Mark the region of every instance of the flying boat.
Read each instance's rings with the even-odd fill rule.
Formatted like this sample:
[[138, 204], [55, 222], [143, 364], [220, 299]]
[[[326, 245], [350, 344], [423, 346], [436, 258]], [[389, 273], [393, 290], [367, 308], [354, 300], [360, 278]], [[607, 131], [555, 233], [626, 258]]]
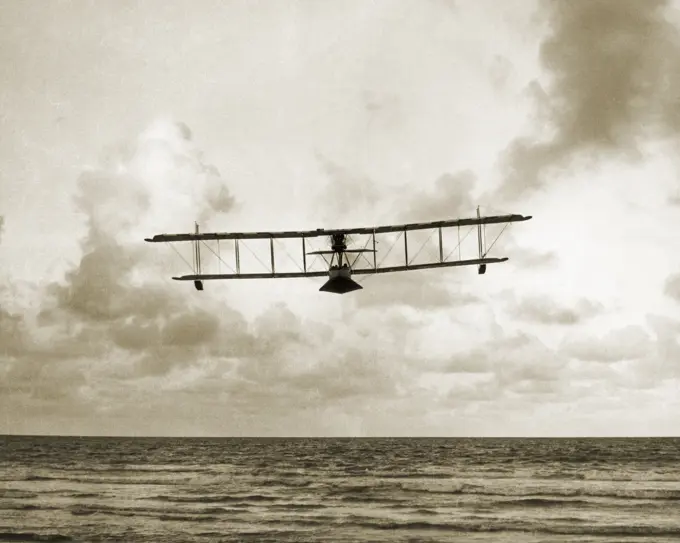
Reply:
[[[327, 281], [320, 287], [319, 291], [340, 294], [344, 294], [364, 288], [353, 279], [353, 275], [390, 273], [426, 269], [477, 265], [479, 275], [486, 274], [487, 265], [508, 261], [508, 257], [490, 257], [489, 252], [509, 224], [528, 220], [533, 217], [516, 214], [482, 216], [478, 206], [476, 217], [407, 224], [352, 228], [265, 232], [200, 232], [196, 223], [194, 233], [176, 234], [158, 234], [144, 241], [159, 243], [193, 242], [193, 273], [172, 278], [179, 281], [192, 281], [197, 290], [203, 291], [203, 281], [216, 280], [301, 278], [306, 277], [328, 277]], [[219, 241], [233, 240], [234, 263], [232, 273], [202, 274], [200, 245], [210, 241]], [[458, 250], [460, 246], [460, 228], [476, 226], [478, 242], [478, 258], [463, 259], [459, 250], [457, 258], [451, 258], [456, 249], [445, 255], [444, 232], [458, 228]], [[268, 240], [270, 261], [265, 272], [241, 272], [240, 252], [244, 244], [252, 240]], [[438, 257], [425, 262], [415, 263], [413, 254], [409, 257], [408, 232], [430, 230], [432, 237], [436, 232], [438, 240]], [[302, 261], [298, 271], [276, 271], [276, 240], [299, 240]], [[397, 239], [403, 237], [403, 256], [398, 264], [384, 265], [378, 259], [376, 235], [398, 233]], [[485, 229], [490, 224], [505, 224], [504, 228], [487, 249]], [[307, 245], [315, 238], [325, 238], [330, 245], [327, 249], [308, 251]], [[322, 257], [327, 266], [326, 270], [316, 270], [308, 264], [307, 256]], [[365, 235], [367, 239], [363, 247], [348, 246], [352, 238]], [[364, 267], [356, 265], [363, 257]], [[217, 256], [221, 260], [218, 244]], [[394, 245], [386, 252], [391, 253]]]

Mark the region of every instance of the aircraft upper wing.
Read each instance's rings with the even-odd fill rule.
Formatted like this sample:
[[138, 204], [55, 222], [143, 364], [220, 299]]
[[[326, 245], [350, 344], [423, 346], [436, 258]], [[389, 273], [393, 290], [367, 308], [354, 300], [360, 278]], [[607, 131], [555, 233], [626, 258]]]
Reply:
[[150, 242], [165, 242], [198, 241], [238, 239], [305, 238], [323, 236], [327, 236], [338, 233], [364, 235], [427, 229], [450, 227], [505, 223], [525, 221], [533, 217], [516, 214], [503, 215], [419, 223], [411, 223], [399, 225], [337, 229], [323, 229], [299, 231], [259, 232], [225, 232], [203, 233], [169, 234], [159, 234], [144, 240]]

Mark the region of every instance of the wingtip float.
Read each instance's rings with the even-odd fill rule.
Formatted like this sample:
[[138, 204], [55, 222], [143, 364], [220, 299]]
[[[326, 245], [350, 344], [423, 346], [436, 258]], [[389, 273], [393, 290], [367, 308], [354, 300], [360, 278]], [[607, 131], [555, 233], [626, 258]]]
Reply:
[[[489, 216], [481, 216], [478, 207], [477, 217], [462, 219], [370, 227], [339, 229], [321, 229], [301, 231], [257, 232], [216, 232], [200, 233], [197, 224], [194, 233], [180, 234], [158, 234], [144, 241], [169, 243], [187, 241], [193, 242], [194, 274], [172, 277], [176, 281], [193, 281], [196, 290], [204, 290], [203, 281], [210, 280], [327, 277], [327, 281], [320, 287], [319, 291], [343, 294], [362, 289], [361, 285], [352, 279], [352, 275], [389, 273], [396, 272], [449, 267], [477, 265], [479, 276], [486, 273], [487, 265], [508, 261], [507, 257], [496, 258], [487, 256], [495, 241], [486, 249], [483, 228], [489, 224], [507, 224], [529, 220], [533, 217], [516, 214]], [[477, 225], [479, 258], [451, 260], [444, 256], [442, 236], [442, 229]], [[200, 242], [221, 240], [234, 240], [235, 273], [204, 274], [201, 270]], [[267, 272], [255, 273], [242, 273], [240, 269], [240, 258], [239, 247], [245, 240], [269, 240], [270, 252], [270, 268]], [[415, 264], [409, 259], [408, 232], [429, 229], [437, 231], [439, 256], [437, 261]], [[403, 234], [404, 242], [403, 248], [404, 256], [403, 265], [383, 266], [377, 263], [376, 234], [395, 233]], [[302, 266], [300, 272], [276, 272], [275, 239], [300, 239], [302, 252]], [[331, 242], [329, 250], [306, 252], [306, 239], [328, 236]], [[349, 235], [369, 235], [367, 245], [372, 242], [372, 248], [347, 248]], [[329, 268], [325, 271], [311, 271], [307, 265], [307, 258], [311, 255], [322, 256]], [[353, 267], [359, 257], [367, 253], [374, 255], [372, 262], [366, 259], [370, 266], [363, 268]], [[350, 262], [349, 254], [356, 254], [354, 261]], [[496, 239], [504, 232], [505, 226]]]

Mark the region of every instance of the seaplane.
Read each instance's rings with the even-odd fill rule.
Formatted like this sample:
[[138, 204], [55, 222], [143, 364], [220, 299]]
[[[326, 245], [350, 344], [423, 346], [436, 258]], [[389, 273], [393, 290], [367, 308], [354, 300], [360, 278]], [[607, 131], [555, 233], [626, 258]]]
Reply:
[[[203, 282], [213, 280], [298, 278], [309, 277], [329, 277], [318, 291], [339, 294], [344, 294], [364, 288], [352, 279], [352, 275], [390, 273], [425, 269], [464, 266], [477, 266], [479, 275], [486, 274], [487, 265], [508, 261], [508, 257], [490, 257], [489, 252], [509, 224], [528, 220], [533, 217], [516, 214], [481, 216], [479, 206], [475, 217], [428, 222], [355, 228], [265, 232], [200, 232], [196, 223], [194, 233], [176, 234], [158, 234], [144, 241], [155, 243], [193, 242], [193, 274], [172, 278], [179, 281], [193, 281], [196, 290], [203, 291]], [[230, 266], [233, 273], [202, 274], [200, 245], [210, 241], [233, 240], [234, 267]], [[477, 226], [478, 258], [463, 259], [459, 250], [457, 258], [450, 258], [455, 250], [445, 255], [443, 238], [446, 230], [458, 228], [458, 248], [460, 248], [460, 228]], [[408, 232], [430, 229], [438, 238], [438, 257], [425, 262], [416, 263], [409, 255]], [[249, 240], [268, 240], [270, 261], [265, 272], [242, 272], [240, 254], [242, 246]], [[276, 271], [276, 240], [299, 240], [302, 260], [299, 271]], [[378, 253], [376, 235], [394, 233], [403, 238], [403, 257], [399, 264], [385, 265], [376, 258]], [[487, 249], [485, 231], [486, 225], [506, 224]], [[325, 238], [330, 244], [329, 249], [307, 251], [307, 246], [313, 238]], [[318, 271], [308, 264], [307, 256], [322, 257], [328, 268]], [[347, 244], [356, 236], [368, 236], [364, 247], [352, 247]], [[356, 265], [361, 256], [367, 265]], [[212, 251], [222, 260], [219, 252]], [[366, 258], [366, 254], [372, 255], [372, 259]]]

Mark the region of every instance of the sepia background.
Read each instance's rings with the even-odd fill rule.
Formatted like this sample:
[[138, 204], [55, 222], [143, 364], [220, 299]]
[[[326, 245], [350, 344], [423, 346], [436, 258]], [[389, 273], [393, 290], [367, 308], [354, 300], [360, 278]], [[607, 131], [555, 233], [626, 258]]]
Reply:
[[[126, 435], [235, 436], [513, 435], [532, 436], [677, 435], [680, 412], [680, 201], [678, 138], [680, 126], [680, 4], [668, 1], [382, 1], [362, 2], [130, 1], [22, 2], [3, 0], [0, 21], [0, 433]], [[208, 282], [203, 293], [170, 278], [190, 271], [170, 247], [143, 242], [154, 234], [209, 230], [231, 231], [350, 227], [473, 216], [478, 204], [484, 214], [521, 213], [535, 218], [508, 228], [493, 255], [510, 257], [478, 277], [475, 267], [368, 277], [362, 291], [340, 297], [317, 292], [323, 280]]]

